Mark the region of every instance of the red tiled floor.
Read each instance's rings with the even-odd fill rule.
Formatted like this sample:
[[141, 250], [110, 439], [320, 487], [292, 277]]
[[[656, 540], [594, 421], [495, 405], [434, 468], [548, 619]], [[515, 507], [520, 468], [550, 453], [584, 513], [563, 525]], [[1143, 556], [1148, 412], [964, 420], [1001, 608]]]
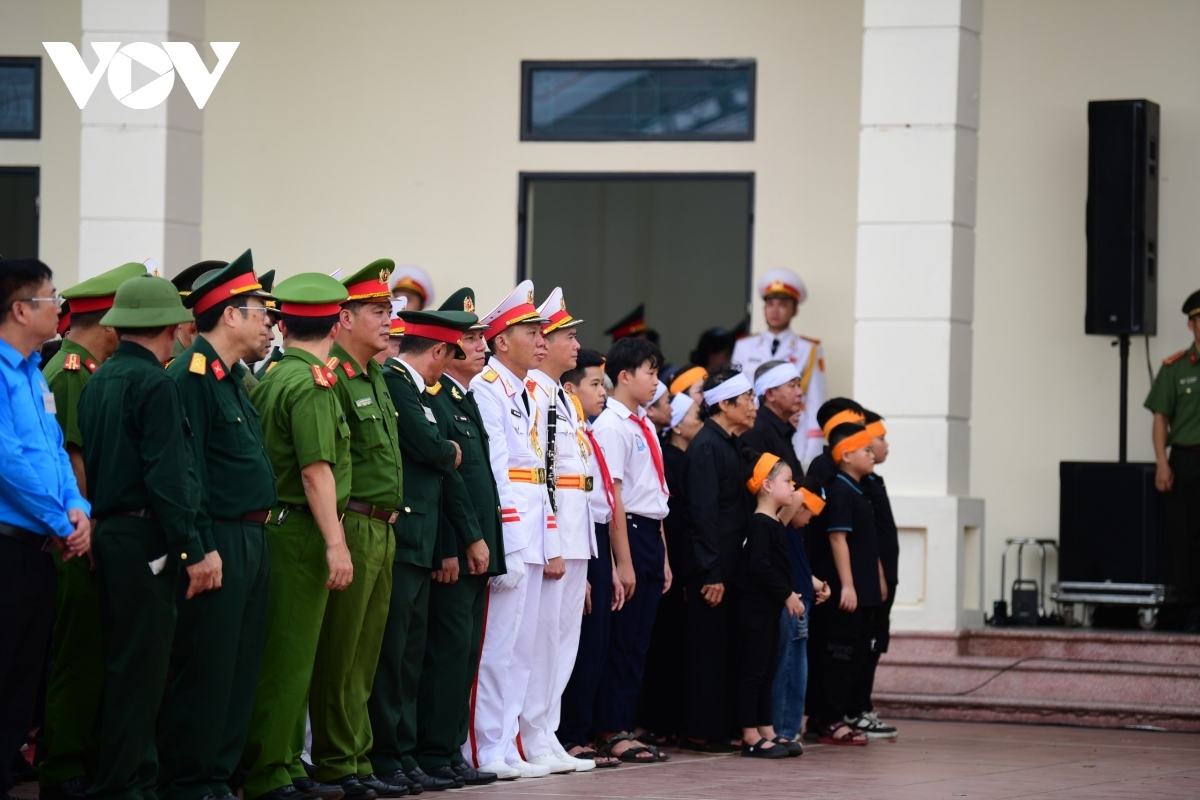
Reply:
[[[1069, 798], [1200, 798], [1200, 735], [1138, 731], [950, 722], [900, 721], [901, 737], [893, 742], [874, 742], [864, 749], [809, 745], [803, 758], [764, 762], [729, 756], [704, 756], [672, 751], [671, 762], [512, 782], [462, 790], [506, 800], [525, 798], [597, 798], [605, 800], [726, 800], [745, 797], [760, 800], [840, 798], [900, 800], [1039, 798], [1062, 800]], [[12, 793], [17, 798], [36, 799], [36, 786], [18, 786]]]

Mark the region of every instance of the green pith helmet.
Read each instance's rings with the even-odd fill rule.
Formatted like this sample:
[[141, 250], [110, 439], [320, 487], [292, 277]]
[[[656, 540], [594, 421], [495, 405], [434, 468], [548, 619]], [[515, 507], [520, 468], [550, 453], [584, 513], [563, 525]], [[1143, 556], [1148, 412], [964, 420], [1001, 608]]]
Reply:
[[181, 324], [191, 321], [192, 315], [183, 305], [177, 288], [167, 279], [143, 275], [124, 281], [116, 291], [113, 306], [101, 320], [101, 325], [122, 328], [150, 328]]
[[112, 298], [121, 284], [130, 279], [146, 274], [146, 268], [142, 263], [132, 262], [109, 270], [82, 282], [62, 292], [61, 296], [66, 300], [83, 301], [94, 301], [93, 303], [76, 302], [80, 309], [87, 309], [92, 305], [100, 305], [105, 298]]

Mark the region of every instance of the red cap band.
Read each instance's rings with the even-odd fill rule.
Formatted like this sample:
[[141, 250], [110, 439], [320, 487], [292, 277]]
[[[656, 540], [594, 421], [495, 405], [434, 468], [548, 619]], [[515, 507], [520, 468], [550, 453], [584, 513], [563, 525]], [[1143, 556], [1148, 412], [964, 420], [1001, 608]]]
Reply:
[[456, 345], [460, 343], [463, 334], [459, 330], [440, 326], [406, 321], [404, 325], [404, 335], [422, 337]]
[[491, 339], [511, 325], [526, 322], [537, 321], [540, 317], [537, 310], [532, 304], [526, 303], [512, 308], [489, 323], [484, 333], [484, 339]]
[[318, 304], [305, 304], [282, 301], [280, 305], [280, 312], [285, 315], [303, 317], [320, 317], [333, 316], [339, 314], [341, 310], [341, 302]]
[[65, 334], [69, 329], [71, 325], [71, 312], [67, 312], [59, 318], [57, 326], [57, 332], [59, 336], [65, 336]]
[[543, 328], [543, 333], [549, 333], [572, 321], [573, 317], [564, 309], [550, 315], [550, 321]]
[[614, 341], [634, 335], [647, 329], [647, 323], [643, 320], [637, 320], [612, 331], [611, 336]]
[[71, 311], [73, 313], [87, 313], [111, 309], [115, 300], [115, 294], [91, 298], [74, 298], [69, 300]]
[[245, 272], [225, 283], [203, 291], [203, 297], [194, 304], [193, 313], [197, 315], [206, 311], [221, 302], [233, 296], [261, 288], [261, 284], [252, 272]]

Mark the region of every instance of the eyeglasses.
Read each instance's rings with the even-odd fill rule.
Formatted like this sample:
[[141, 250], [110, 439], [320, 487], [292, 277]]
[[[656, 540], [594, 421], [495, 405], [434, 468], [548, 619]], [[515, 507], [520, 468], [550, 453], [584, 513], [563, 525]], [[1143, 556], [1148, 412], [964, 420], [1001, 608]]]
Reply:
[[15, 300], [12, 302], [37, 303], [51, 303], [58, 306], [62, 301], [62, 297], [59, 293], [55, 292], [51, 297], [42, 297], [36, 296], [28, 298], [23, 298]]
[[272, 310], [262, 306], [258, 306], [254, 307], [233, 307], [246, 312], [258, 312], [265, 316]]

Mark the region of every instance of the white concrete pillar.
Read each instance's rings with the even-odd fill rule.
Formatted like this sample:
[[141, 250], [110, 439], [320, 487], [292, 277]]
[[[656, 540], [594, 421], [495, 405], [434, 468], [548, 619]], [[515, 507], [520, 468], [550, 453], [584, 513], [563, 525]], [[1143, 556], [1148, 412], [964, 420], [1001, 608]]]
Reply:
[[[153, 108], [142, 110], [126, 107], [115, 98], [104, 76], [82, 112], [80, 180], [80, 280], [120, 264], [154, 257], [170, 276], [200, 260], [202, 187], [202, 114], [177, 75], [168, 100]], [[91, 42], [148, 42], [158, 46], [167, 41], [190, 41], [207, 62], [212, 56], [201, 48], [204, 38], [205, 0], [82, 0], [82, 56], [90, 71], [97, 64]], [[136, 90], [155, 74], [135, 62], [132, 87]]]
[[955, 629], [981, 620], [983, 503], [969, 498], [974, 241], [979, 104], [982, 0], [865, 0], [856, 283], [855, 398], [886, 417], [892, 456], [879, 472], [886, 477], [901, 533], [901, 574], [893, 625], [898, 629]]

